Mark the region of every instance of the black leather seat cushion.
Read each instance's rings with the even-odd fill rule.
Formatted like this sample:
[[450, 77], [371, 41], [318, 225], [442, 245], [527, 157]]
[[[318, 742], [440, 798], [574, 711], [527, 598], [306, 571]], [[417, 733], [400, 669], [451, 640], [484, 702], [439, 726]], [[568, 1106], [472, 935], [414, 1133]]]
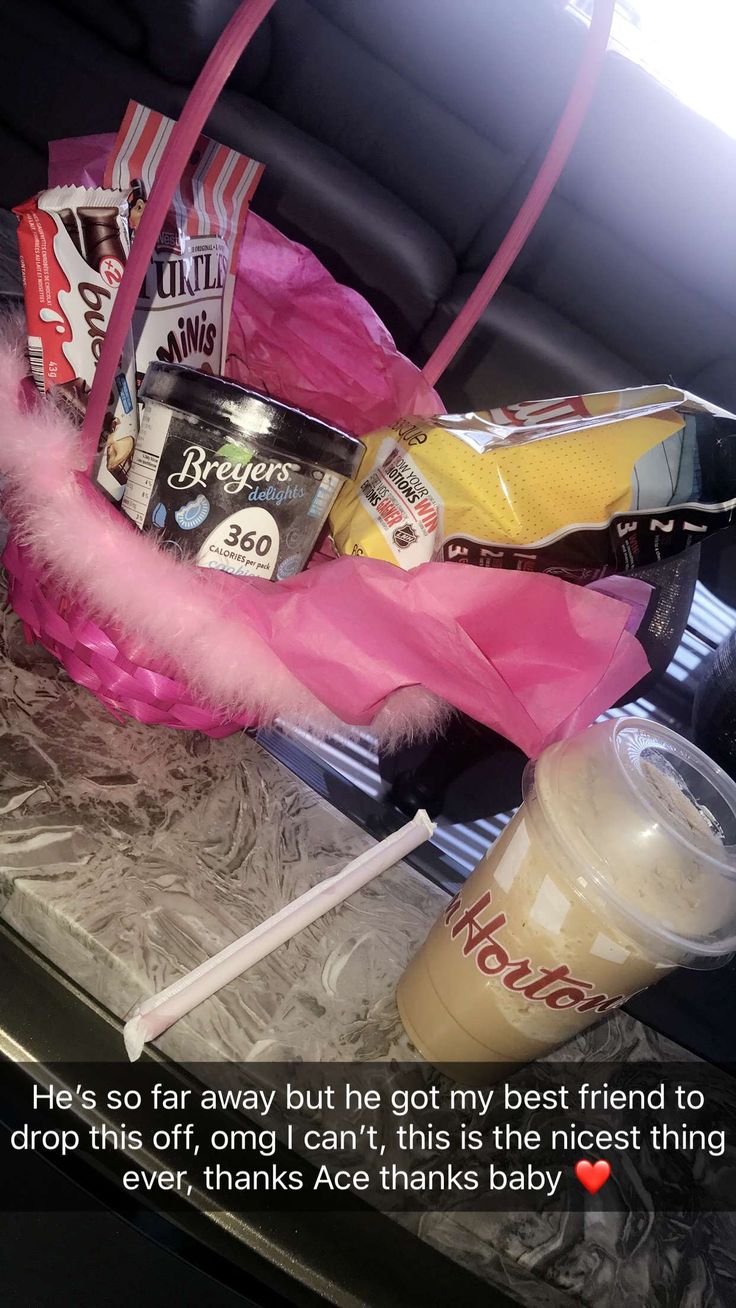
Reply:
[[0, 206], [7, 209], [32, 195], [45, 184], [47, 175], [47, 153], [46, 148], [37, 147], [21, 138], [6, 125], [0, 124], [0, 200]]
[[[352, 0], [280, 0], [272, 12], [272, 64], [257, 97], [281, 115], [333, 149], [404, 202], [443, 237], [456, 256], [460, 258], [491, 211], [500, 203], [520, 168], [561, 108], [576, 56], [576, 41], [558, 46], [555, 61], [543, 58], [545, 37], [559, 29], [559, 19], [536, 0], [514, 0], [513, 6], [496, 4], [491, 17], [486, 2], [464, 0], [458, 7], [443, 0], [372, 0], [364, 5]], [[503, 42], [503, 59], [493, 60], [493, 41]], [[528, 36], [533, 24], [538, 40], [530, 51]], [[526, 93], [534, 78], [534, 94]]]
[[[473, 334], [437, 387], [449, 410], [459, 412], [525, 400], [640, 385], [643, 379], [639, 372], [540, 300], [508, 283], [501, 286], [483, 314]], [[476, 283], [477, 277], [469, 273], [458, 278], [450, 295], [438, 309], [422, 336], [422, 358], [426, 358], [455, 318]]]
[[[575, 146], [549, 203], [509, 276], [509, 283], [541, 300], [653, 382], [667, 379], [732, 408], [736, 401], [736, 261], [731, 234], [736, 226], [736, 142], [673, 96], [645, 70], [613, 54], [606, 61], [597, 90]], [[465, 258], [464, 269], [479, 272], [491, 258], [532, 177], [528, 168], [523, 182], [487, 220]]]
[[16, 231], [17, 221], [14, 215], [5, 210], [0, 210], [0, 309], [22, 304], [23, 294], [22, 281], [18, 257]]
[[[442, 236], [400, 199], [345, 158], [269, 108], [230, 89], [220, 99], [207, 125], [208, 134], [265, 162], [267, 168], [253, 208], [294, 238], [307, 243], [336, 277], [364, 293], [392, 331], [400, 347], [408, 351], [455, 277], [457, 262]], [[83, 28], [65, 14], [53, 13], [45, 0], [28, 0], [12, 17], [16, 45], [23, 37], [44, 66], [44, 80], [34, 89], [33, 114], [28, 113], [26, 72], [21, 62], [0, 45], [1, 109], [29, 160], [29, 167], [11, 174], [0, 193], [0, 202], [9, 208], [46, 183], [45, 157], [46, 141], [55, 137], [116, 130], [130, 96], [175, 116], [186, 98], [187, 88], [164, 80], [142, 63], [104, 44], [97, 34]]]
[[409, 350], [437, 304], [452, 284], [457, 264], [442, 237], [405, 204], [338, 154], [261, 105], [227, 91], [210, 121], [218, 139], [239, 144], [267, 165], [252, 207], [286, 234], [307, 244], [336, 277], [364, 293], [392, 332], [401, 349]]
[[[558, 194], [553, 196], [509, 276], [509, 283], [551, 307], [595, 341], [603, 341], [610, 352], [627, 361], [650, 383], [672, 380], [678, 386], [695, 389], [695, 379], [726, 353], [736, 356], [736, 309], [731, 313], [701, 289], [684, 281], [672, 266], [653, 260], [627, 237], [600, 224], [586, 208], [577, 206]], [[725, 405], [736, 403], [736, 383], [729, 394], [706, 395]]]

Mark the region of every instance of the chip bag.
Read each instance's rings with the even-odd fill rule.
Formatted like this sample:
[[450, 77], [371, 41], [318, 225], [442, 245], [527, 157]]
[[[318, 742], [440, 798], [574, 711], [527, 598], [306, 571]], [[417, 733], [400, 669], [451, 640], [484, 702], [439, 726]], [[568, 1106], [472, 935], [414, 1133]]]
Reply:
[[357, 480], [344, 486], [329, 520], [337, 552], [385, 559], [406, 569], [438, 560], [509, 569], [547, 572], [581, 584], [671, 557], [731, 521], [736, 507], [736, 416], [668, 385], [520, 403], [479, 413], [404, 419], [363, 439], [368, 449]]

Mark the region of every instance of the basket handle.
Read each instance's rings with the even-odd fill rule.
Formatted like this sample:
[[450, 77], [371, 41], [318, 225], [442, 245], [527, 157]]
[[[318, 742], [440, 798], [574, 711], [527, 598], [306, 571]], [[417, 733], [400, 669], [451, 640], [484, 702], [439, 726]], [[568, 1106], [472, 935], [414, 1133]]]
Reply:
[[87, 472], [91, 471], [109, 398], [141, 287], [177, 185], [198, 138], [217, 99], [236, 63], [260, 24], [273, 6], [276, 0], [243, 0], [218, 39], [194, 85], [164, 150], [114, 302], [89, 397], [81, 437]]
[[423, 375], [433, 387], [448, 367], [466, 340], [520, 252], [539, 218], [557, 182], [576, 140], [592, 99], [607, 48], [616, 0], [594, 0], [594, 8], [590, 27], [574, 82], [547, 153], [529, 190], [504, 238], [483, 275], [454, 321], [422, 369]]
[[[108, 327], [91, 389], [81, 436], [87, 471], [91, 471], [107, 404], [143, 280], [180, 177], [208, 117], [235, 64], [276, 0], [242, 0], [211, 52], [172, 131], [164, 151], [111, 312]], [[615, 0], [594, 0], [594, 11], [578, 71], [549, 150], [511, 226], [477, 286], [423, 368], [423, 375], [434, 386], [467, 338], [520, 251], [541, 214], [574, 145], [591, 100], [608, 43]]]

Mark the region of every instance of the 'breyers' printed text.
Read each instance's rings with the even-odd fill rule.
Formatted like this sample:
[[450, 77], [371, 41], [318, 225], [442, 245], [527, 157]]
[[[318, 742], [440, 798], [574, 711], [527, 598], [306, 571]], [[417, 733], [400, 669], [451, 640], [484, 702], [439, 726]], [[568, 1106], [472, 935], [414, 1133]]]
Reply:
[[291, 474], [299, 471], [299, 465], [295, 463], [275, 461], [240, 464], [210, 456], [201, 445], [189, 445], [184, 452], [184, 463], [181, 469], [168, 477], [168, 485], [175, 489], [190, 489], [196, 486], [206, 486], [211, 477], [222, 483], [224, 491], [234, 495], [253, 483], [287, 482]]

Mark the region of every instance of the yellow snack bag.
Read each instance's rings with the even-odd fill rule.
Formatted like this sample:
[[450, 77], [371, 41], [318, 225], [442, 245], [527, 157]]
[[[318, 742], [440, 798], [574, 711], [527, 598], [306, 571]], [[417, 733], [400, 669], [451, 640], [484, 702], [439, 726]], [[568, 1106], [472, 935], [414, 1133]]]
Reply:
[[473, 414], [404, 419], [363, 439], [367, 449], [358, 480], [344, 486], [329, 519], [337, 551], [380, 558], [408, 568], [433, 560], [546, 571], [583, 583], [675, 554], [730, 520], [736, 501], [736, 417], [667, 386], [530, 402]]

